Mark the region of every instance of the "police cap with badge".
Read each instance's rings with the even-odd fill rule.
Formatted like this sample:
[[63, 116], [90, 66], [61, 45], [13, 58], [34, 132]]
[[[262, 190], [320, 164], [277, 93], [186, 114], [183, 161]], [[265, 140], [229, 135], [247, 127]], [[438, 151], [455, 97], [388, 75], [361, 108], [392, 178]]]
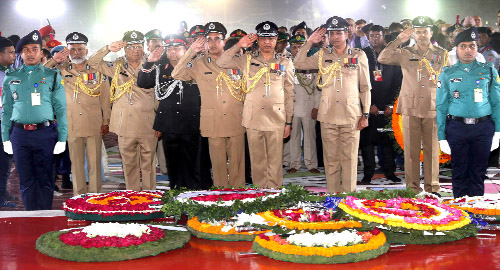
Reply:
[[165, 47], [180, 46], [186, 46], [187, 42], [187, 41], [183, 35], [174, 34], [170, 34], [166, 36], [164, 40]]
[[223, 24], [218, 22], [208, 22], [204, 27], [204, 32], [205, 36], [208, 36], [209, 33], [215, 33], [222, 34], [223, 38], [224, 39], [227, 33], [227, 31]]
[[77, 32], [72, 32], [66, 36], [66, 43], [67, 45], [74, 44], [86, 44], [88, 43], [88, 39], [84, 34]]
[[307, 31], [308, 28], [305, 22], [306, 21], [302, 21], [302, 22], [295, 26], [292, 31], [292, 36], [295, 35], [297, 30], [299, 29], [303, 29]]
[[433, 25], [433, 22], [431, 18], [427, 16], [419, 16], [415, 18], [412, 21], [413, 28], [431, 27], [432, 29]]
[[247, 35], [247, 31], [246, 33], [245, 31], [240, 29], [238, 29], [234, 30], [234, 31], [230, 33], [230, 38], [237, 38], [239, 39]]
[[0, 49], [2, 49], [8, 47], [13, 46], [13, 42], [7, 38], [3, 37], [0, 37]]
[[146, 41], [153, 40], [161, 40], [163, 39], [161, 30], [157, 29], [155, 29], [148, 31], [145, 35]]
[[128, 45], [135, 44], [143, 44], [144, 42], [144, 34], [138, 31], [132, 30], [134, 31], [129, 31], [125, 32], [125, 33], [122, 40], [126, 42]]
[[457, 46], [462, 42], [466, 42], [477, 41], [479, 36], [478, 32], [476, 28], [477, 27], [471, 27], [461, 32], [455, 37], [454, 41], [454, 45]]
[[334, 17], [329, 18], [326, 23], [326, 27], [327, 31], [348, 31], [350, 25], [348, 21], [342, 18], [337, 16], [332, 16]]
[[204, 35], [204, 26], [202, 25], [194, 25], [189, 31], [189, 37], [192, 38], [196, 38]]
[[278, 36], [277, 42], [287, 42], [289, 39], [290, 35], [287, 33], [280, 32], [279, 31]]
[[276, 37], [278, 34], [278, 26], [274, 23], [269, 21], [265, 21], [260, 23], [255, 27], [256, 33], [258, 37]]
[[20, 40], [17, 44], [16, 49], [16, 53], [20, 54], [22, 50], [25, 45], [32, 44], [40, 44], [38, 45], [42, 46], [42, 37], [39, 31], [38, 30], [34, 30], [22, 38]]
[[297, 35], [292, 36], [288, 41], [290, 44], [290, 45], [297, 44], [303, 44], [307, 41], [306, 40], [305, 36], [297, 34]]

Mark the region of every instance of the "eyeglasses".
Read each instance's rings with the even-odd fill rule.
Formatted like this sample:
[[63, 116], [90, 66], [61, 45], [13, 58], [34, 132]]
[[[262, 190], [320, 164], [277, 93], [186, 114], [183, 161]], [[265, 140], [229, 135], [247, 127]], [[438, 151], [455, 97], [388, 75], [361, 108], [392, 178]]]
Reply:
[[143, 50], [143, 46], [126, 46], [125, 48], [129, 50], [135, 51], [139, 50]]

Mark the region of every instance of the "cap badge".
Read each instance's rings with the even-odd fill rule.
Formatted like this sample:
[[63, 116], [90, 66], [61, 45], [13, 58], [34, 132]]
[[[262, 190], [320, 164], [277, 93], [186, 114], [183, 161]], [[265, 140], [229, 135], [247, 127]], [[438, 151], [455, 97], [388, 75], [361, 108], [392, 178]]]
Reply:
[[73, 40], [78, 40], [79, 38], [79, 36], [75, 33], [72, 37]]
[[423, 17], [419, 17], [418, 22], [421, 24], [423, 24], [425, 19]]
[[209, 29], [212, 29], [210, 30], [215, 29], [215, 26], [212, 22], [209, 26]]
[[131, 36], [130, 37], [134, 39], [138, 38], [137, 37], [137, 33], [136, 32], [132, 32]]
[[472, 32], [471, 34], [471, 38], [474, 39], [476, 39], [476, 35], [475, 32]]
[[299, 41], [301, 40], [301, 37], [299, 36], [297, 36], [296, 40]]
[[269, 24], [265, 24], [263, 27], [263, 29], [267, 31], [268, 30], [270, 30], [270, 25]]
[[38, 36], [35, 32], [32, 37], [33, 40], [36, 41], [38, 40]]
[[333, 19], [332, 22], [333, 25], [337, 25], [338, 24], [338, 20], [337, 19]]
[[174, 37], [170, 37], [169, 41], [170, 39], [170, 41], [174, 41]]

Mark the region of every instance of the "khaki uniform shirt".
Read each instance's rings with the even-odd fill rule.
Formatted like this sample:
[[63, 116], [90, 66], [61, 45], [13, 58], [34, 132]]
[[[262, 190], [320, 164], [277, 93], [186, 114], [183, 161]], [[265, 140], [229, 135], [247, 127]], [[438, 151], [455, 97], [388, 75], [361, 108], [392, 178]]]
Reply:
[[[266, 87], [264, 84], [266, 80], [266, 75], [262, 76], [252, 91], [247, 93], [244, 101], [243, 118], [242, 125], [247, 128], [262, 131], [274, 131], [283, 130], [286, 121], [291, 123], [293, 115], [293, 97], [294, 75], [294, 66], [290, 59], [276, 53], [272, 59], [268, 61], [259, 53], [253, 53], [251, 57], [248, 76], [253, 77], [262, 67], [270, 67], [272, 63], [284, 66], [284, 71], [272, 71], [270, 75], [270, 91], [266, 94]], [[237, 54], [240, 48], [236, 45], [224, 52], [220, 58], [216, 61], [218, 66], [229, 69], [240, 69], [242, 74], [246, 76], [247, 70], [247, 54], [239, 56]], [[247, 78], [247, 89], [255, 82]]]
[[[125, 93], [117, 100], [113, 104], [110, 123], [110, 131], [115, 133], [119, 136], [138, 138], [145, 138], [143, 137], [153, 138], [154, 134], [153, 125], [155, 117], [155, 104], [154, 89], [146, 89], [138, 87], [136, 82], [138, 74], [145, 62], [145, 57], [136, 69], [132, 68], [126, 61], [125, 57], [121, 57], [112, 62], [103, 61], [103, 58], [111, 51], [105, 46], [89, 58], [88, 63], [89, 65], [108, 76], [113, 77], [118, 63], [122, 63], [119, 71], [118, 78], [112, 78], [117, 80], [119, 86], [133, 79], [132, 94]], [[119, 91], [117, 88], [115, 91]]]
[[[201, 97], [200, 130], [203, 137], [231, 137], [241, 135], [246, 131], [242, 125], [243, 102], [233, 97], [224, 80], [217, 90], [217, 78], [221, 72], [227, 74], [231, 78], [231, 70], [221, 68], [216, 64], [214, 59], [208, 55], [204, 55], [191, 60], [196, 54], [193, 50], [189, 49], [181, 59], [172, 72], [172, 78], [184, 81], [195, 80], [199, 88]], [[188, 95], [191, 93], [184, 93]]]
[[430, 44], [429, 49], [425, 52], [418, 50], [418, 45], [401, 48], [402, 40], [398, 38], [387, 45], [387, 46], [379, 55], [378, 60], [380, 63], [390, 65], [397, 65], [401, 66], [403, 74], [403, 80], [397, 108], [397, 112], [405, 115], [423, 118], [436, 118], [436, 84], [431, 80], [430, 75], [425, 66], [426, 65], [422, 65], [419, 80], [418, 76], [419, 60], [425, 58], [431, 62], [433, 70], [438, 70], [445, 66], [449, 66], [449, 61], [444, 63], [446, 50], [442, 48]]
[[[68, 135], [74, 137], [82, 137], [97, 136], [101, 134], [101, 125], [109, 125], [111, 112], [110, 95], [110, 82], [109, 78], [88, 65], [85, 60], [82, 71], [77, 71], [74, 64], [70, 63], [63, 63], [59, 65], [51, 58], [44, 66], [51, 68], [55, 66], [59, 70], [64, 81], [67, 107]], [[84, 82], [83, 74], [91, 74], [96, 73], [96, 77], [93, 82], [89, 80], [85, 86], [94, 90], [93, 94], [100, 94], [96, 97], [90, 96], [78, 89], [78, 93], [75, 94], [76, 82], [79, 77]], [[95, 88], [101, 83], [98, 89]]]
[[[323, 51], [322, 64], [324, 69], [336, 62], [341, 65], [342, 80], [337, 72], [336, 81], [332, 78], [328, 84], [322, 88], [318, 116], [318, 121], [338, 125], [356, 124], [361, 115], [369, 113], [369, 109], [371, 104], [371, 87], [367, 57], [363, 50], [352, 48], [347, 45], [342, 55], [337, 55], [334, 48], [321, 48]], [[297, 54], [294, 63], [297, 69], [318, 69], [319, 51], [308, 58], [307, 53], [313, 44], [307, 41]], [[358, 64], [346, 65], [344, 61], [355, 58]], [[329, 74], [321, 75], [321, 82], [326, 82]]]

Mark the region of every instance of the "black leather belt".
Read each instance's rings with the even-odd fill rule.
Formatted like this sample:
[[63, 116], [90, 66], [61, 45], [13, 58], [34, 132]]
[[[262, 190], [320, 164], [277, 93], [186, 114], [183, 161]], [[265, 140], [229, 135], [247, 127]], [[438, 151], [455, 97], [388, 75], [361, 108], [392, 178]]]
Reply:
[[491, 115], [484, 116], [479, 118], [468, 118], [460, 117], [456, 116], [448, 115], [448, 119], [454, 120], [460, 122], [467, 124], [475, 124], [486, 121], [490, 119], [491, 119]]
[[13, 123], [14, 126], [25, 130], [37, 130], [45, 128], [50, 126], [54, 124], [54, 121], [46, 121], [41, 123], [35, 124], [25, 124], [14, 122]]

